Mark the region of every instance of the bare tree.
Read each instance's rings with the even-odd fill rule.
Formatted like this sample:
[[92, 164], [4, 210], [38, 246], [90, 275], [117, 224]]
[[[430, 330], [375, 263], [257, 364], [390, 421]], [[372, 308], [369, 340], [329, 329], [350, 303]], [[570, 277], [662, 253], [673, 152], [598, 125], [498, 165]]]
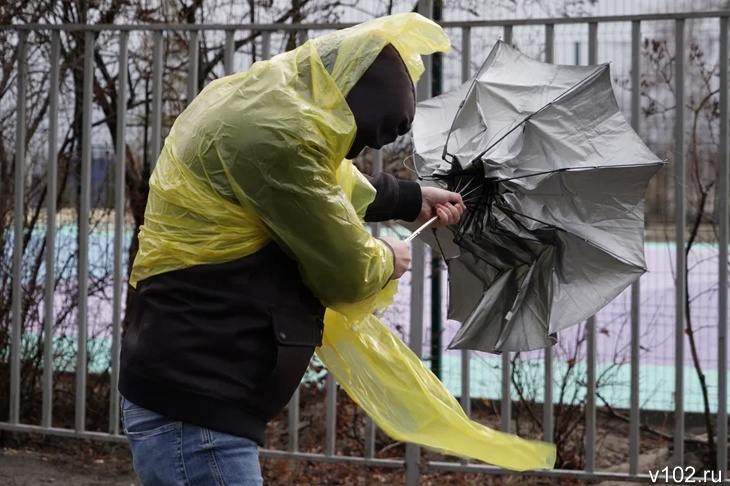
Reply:
[[[715, 468], [716, 454], [714, 423], [710, 393], [711, 384], [708, 384], [701, 358], [702, 350], [698, 341], [698, 336], [711, 330], [694, 322], [703, 294], [690, 286], [690, 276], [699, 271], [704, 261], [693, 262], [692, 257], [698, 243], [716, 243], [719, 222], [717, 218], [719, 205], [727, 203], [718, 199], [717, 184], [720, 170], [717, 150], [719, 139], [719, 125], [721, 114], [719, 108], [719, 66], [716, 61], [707, 59], [706, 51], [712, 48], [712, 39], [690, 35], [686, 75], [690, 80], [689, 98], [685, 104], [690, 120], [687, 131], [689, 145], [680, 149], [685, 152], [688, 178], [684, 181], [688, 206], [687, 223], [687, 239], [683, 249], [688, 264], [684, 274], [675, 276], [685, 282], [685, 332], [694, 369], [699, 383], [702, 396], [704, 424], [707, 435], [705, 460], [709, 468]], [[676, 105], [675, 84], [678, 74], [675, 69], [676, 61], [673, 43], [662, 36], [644, 41], [643, 56], [649, 69], [642, 79], [642, 112], [646, 120], [652, 121], [658, 119], [660, 124], [669, 127], [675, 123]], [[670, 214], [675, 202], [670, 192], [665, 190], [665, 205], [654, 211], [664, 214]], [[668, 230], [665, 234], [667, 241], [674, 241]], [[667, 230], [673, 219], [663, 221]], [[670, 162], [674, 161], [674, 149], [669, 154]], [[656, 150], [661, 151], [663, 147], [659, 144]], [[670, 180], [673, 186], [677, 181]], [[661, 95], [668, 92], [669, 97]]]

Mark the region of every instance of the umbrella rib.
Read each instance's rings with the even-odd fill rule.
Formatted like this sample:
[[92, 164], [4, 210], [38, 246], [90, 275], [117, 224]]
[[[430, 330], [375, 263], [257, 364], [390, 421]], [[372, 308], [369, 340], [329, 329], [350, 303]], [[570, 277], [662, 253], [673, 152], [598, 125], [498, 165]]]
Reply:
[[538, 219], [524, 214], [506, 206], [498, 205], [500, 204], [495, 203], [501, 210], [510, 213], [514, 215], [520, 216], [525, 218], [542, 224], [552, 229], [556, 229], [567, 232], [568, 231], [557, 226]]
[[628, 169], [648, 167], [656, 165], [664, 165], [665, 161], [659, 161], [654, 163], [640, 164], [634, 164], [608, 165], [585, 167], [568, 167], [555, 169], [512, 177], [500, 179], [498, 179], [498, 182], [506, 182], [549, 174], [572, 171], [578, 171], [596, 169]]
[[[472, 194], [479, 189], [480, 189], [481, 186], [478, 185], [466, 193], [460, 193], [462, 199]], [[463, 188], [465, 189], [467, 188], [469, 184], [468, 184]]]
[[[439, 239], [438, 232], [436, 228], [432, 228], [433, 235], [438, 247], [442, 257], [446, 254], [445, 253]], [[450, 260], [445, 258], [444, 257], [444, 261], [448, 269], [450, 266]]]
[[617, 260], [629, 265], [638, 266], [619, 256], [610, 250], [595, 244], [589, 240], [578, 235], [572, 232], [553, 224], [550, 224], [522, 213], [519, 212], [507, 207], [499, 205], [498, 207], [502, 210], [511, 214], [520, 216], [545, 225], [549, 228], [564, 232], [564, 233], [569, 234], [602, 251], [610, 255]]
[[[650, 167], [656, 165], [665, 165], [667, 160], [658, 160], [657, 162], [642, 164], [605, 165], [585, 167], [567, 167], [526, 174], [518, 176], [505, 178], [495, 178], [494, 180], [501, 183], [560, 172], [596, 169], [629, 169], [646, 167]], [[421, 177], [422, 180], [438, 181], [458, 178], [460, 182], [469, 173], [460, 173], [458, 174], [445, 174], [425, 176]], [[472, 177], [464, 187], [468, 187], [474, 178]], [[454, 188], [453, 192], [460, 192]]]

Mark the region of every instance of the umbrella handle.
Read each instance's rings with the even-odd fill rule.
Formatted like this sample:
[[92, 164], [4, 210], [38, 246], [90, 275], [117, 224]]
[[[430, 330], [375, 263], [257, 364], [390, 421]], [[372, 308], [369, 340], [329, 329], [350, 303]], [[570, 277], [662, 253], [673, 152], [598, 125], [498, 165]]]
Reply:
[[430, 219], [420, 227], [417, 229], [409, 236], [405, 239], [405, 242], [408, 243], [410, 242], [417, 236], [425, 229], [430, 225], [435, 222], [438, 218], [438, 216], [434, 216]]

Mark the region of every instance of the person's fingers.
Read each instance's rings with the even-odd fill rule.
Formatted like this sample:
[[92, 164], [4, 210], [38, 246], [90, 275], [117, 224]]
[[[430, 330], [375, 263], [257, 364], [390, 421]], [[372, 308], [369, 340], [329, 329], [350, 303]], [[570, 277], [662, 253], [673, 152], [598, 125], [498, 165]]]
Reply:
[[433, 226], [440, 227], [444, 226], [448, 224], [448, 215], [444, 208], [440, 205], [437, 205], [435, 209], [438, 219]]
[[432, 212], [431, 214], [437, 216], [437, 220], [431, 226], [436, 228], [456, 224], [467, 209], [463, 201], [462, 196], [458, 193], [438, 188], [429, 188], [422, 188], [425, 202], [430, 208]]
[[439, 188], [427, 187], [422, 189], [422, 194], [428, 205], [435, 211], [437, 205], [442, 205], [451, 204], [460, 209], [462, 213], [467, 209], [463, 201], [462, 196], [458, 193]]
[[460, 210], [456, 206], [452, 204], [446, 204], [443, 208], [445, 209], [448, 215], [448, 226], [456, 223], [459, 221], [461, 214]]
[[449, 198], [448, 202], [453, 203], [451, 204], [457, 205], [464, 206], [462, 197], [459, 193], [453, 192], [449, 192]]
[[448, 197], [446, 202], [450, 203], [459, 209], [462, 214], [466, 210], [467, 209], [460, 194], [455, 192], [448, 192]]
[[464, 203], [463, 202], [459, 202], [453, 205], [458, 211], [460, 216], [461, 215], [462, 215], [466, 209], [466, 207]]
[[436, 205], [435, 210], [438, 220], [434, 226], [440, 227], [454, 224], [458, 222], [461, 215], [461, 211], [455, 206], [449, 203], [441, 205], [443, 204]]

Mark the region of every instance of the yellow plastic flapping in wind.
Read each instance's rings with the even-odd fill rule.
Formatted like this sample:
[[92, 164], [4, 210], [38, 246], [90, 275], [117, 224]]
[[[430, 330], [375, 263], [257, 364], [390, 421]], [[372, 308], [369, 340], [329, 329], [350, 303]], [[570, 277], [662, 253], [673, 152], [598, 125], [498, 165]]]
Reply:
[[252, 66], [248, 71], [211, 82], [177, 119], [170, 132], [150, 180], [150, 192], [137, 255], [129, 282], [133, 285], [150, 276], [196, 265], [227, 262], [253, 254], [273, 240], [298, 262], [303, 281], [327, 308], [323, 344], [316, 352], [351, 397], [394, 439], [415, 443], [453, 455], [468, 457], [515, 470], [552, 468], [555, 458], [554, 446], [491, 430], [468, 419], [445, 387], [399, 339], [371, 313], [392, 301], [398, 284], [386, 284], [393, 271], [391, 250], [365, 230], [361, 218], [375, 191], [345, 157], [352, 143], [357, 126], [344, 98], [387, 43], [393, 45], [402, 56], [414, 81], [423, 73], [422, 55], [448, 50], [449, 40], [438, 25], [416, 14], [399, 14], [374, 20], [314, 39], [298, 48]]

